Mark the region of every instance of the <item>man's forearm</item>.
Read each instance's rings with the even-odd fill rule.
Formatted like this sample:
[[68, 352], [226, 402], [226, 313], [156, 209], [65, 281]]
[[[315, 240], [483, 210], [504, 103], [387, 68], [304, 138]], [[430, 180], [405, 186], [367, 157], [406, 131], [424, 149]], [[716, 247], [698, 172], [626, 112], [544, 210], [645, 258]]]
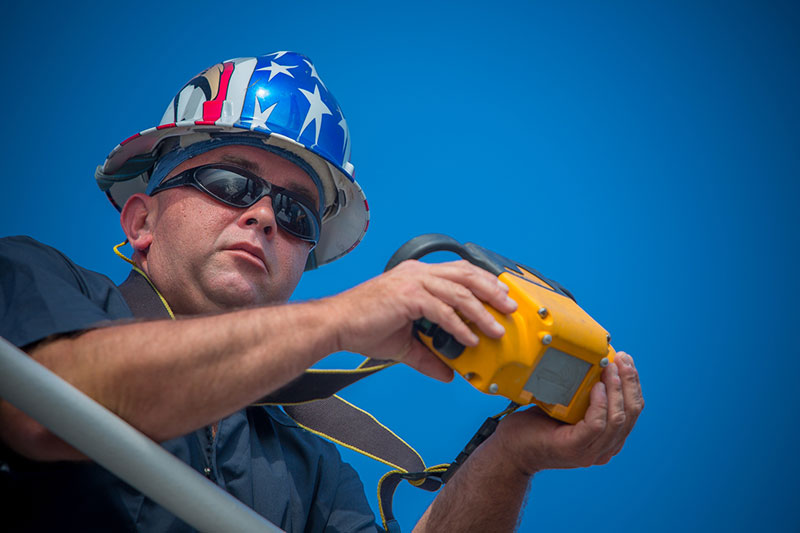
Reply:
[[[175, 321], [140, 322], [92, 330], [73, 338], [62, 338], [41, 344], [30, 351], [31, 356], [155, 440], [167, 440], [214, 422], [285, 384], [326, 355], [337, 350], [336, 326], [324, 301], [262, 308]], [[0, 438], [19, 452], [34, 459], [56, 460], [76, 457], [24, 415], [5, 402], [0, 402]]]
[[499, 442], [489, 440], [476, 450], [441, 491], [415, 527], [414, 533], [449, 531], [512, 532], [517, 525], [521, 509], [532, 477], [519, 471], [516, 467], [505, 460]]

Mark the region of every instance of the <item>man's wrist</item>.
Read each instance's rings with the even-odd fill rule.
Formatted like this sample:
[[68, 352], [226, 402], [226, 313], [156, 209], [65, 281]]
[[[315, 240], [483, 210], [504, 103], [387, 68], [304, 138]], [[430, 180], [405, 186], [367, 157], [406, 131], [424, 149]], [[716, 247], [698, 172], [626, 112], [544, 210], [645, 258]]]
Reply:
[[311, 300], [298, 304], [304, 307], [308, 326], [310, 326], [307, 330], [311, 337], [315, 339], [313, 351], [323, 358], [331, 354], [345, 350], [343, 336], [345, 328], [342, 318], [344, 311], [338, 305], [335, 297], [327, 297], [317, 300]]
[[311, 303], [319, 307], [315, 310], [323, 320], [324, 335], [328, 354], [344, 351], [356, 351], [352, 345], [352, 321], [355, 311], [348, 307], [349, 300], [344, 297], [343, 293], [317, 300]]
[[505, 469], [504, 476], [511, 480], [527, 483], [534, 475], [545, 468], [531, 461], [530, 450], [520, 450], [517, 445], [520, 441], [509, 428], [506, 420], [506, 425], [502, 421], [497, 430], [484, 445], [487, 454], [494, 461]]

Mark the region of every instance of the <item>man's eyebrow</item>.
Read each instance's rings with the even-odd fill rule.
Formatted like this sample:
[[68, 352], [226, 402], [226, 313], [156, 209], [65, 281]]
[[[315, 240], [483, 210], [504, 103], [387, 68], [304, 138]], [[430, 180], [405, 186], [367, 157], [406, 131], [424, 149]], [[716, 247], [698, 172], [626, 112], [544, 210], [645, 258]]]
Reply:
[[[221, 157], [221, 161], [229, 163], [249, 171], [257, 175], [259, 175], [260, 168], [256, 163], [250, 160], [229, 154], [226, 154]], [[312, 190], [302, 184], [296, 183], [291, 183], [284, 188], [308, 199], [312, 205], [317, 206], [317, 201], [314, 200], [315, 196]]]
[[244, 169], [256, 174], [258, 174], [259, 170], [260, 170], [257, 164], [250, 160], [228, 154], [226, 154], [221, 157], [222, 162], [227, 162]]

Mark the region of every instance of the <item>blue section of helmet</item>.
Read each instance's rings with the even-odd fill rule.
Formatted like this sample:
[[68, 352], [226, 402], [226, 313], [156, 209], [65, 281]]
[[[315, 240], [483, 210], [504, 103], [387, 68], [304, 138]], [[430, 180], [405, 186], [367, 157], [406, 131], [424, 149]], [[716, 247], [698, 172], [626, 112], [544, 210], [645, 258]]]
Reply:
[[260, 132], [276, 133], [296, 141], [336, 166], [352, 179], [343, 168], [349, 157], [349, 134], [346, 122], [338, 103], [319, 78], [312, 63], [306, 56], [291, 52], [279, 52], [257, 58], [257, 63], [249, 82], [240, 119], [235, 126]]

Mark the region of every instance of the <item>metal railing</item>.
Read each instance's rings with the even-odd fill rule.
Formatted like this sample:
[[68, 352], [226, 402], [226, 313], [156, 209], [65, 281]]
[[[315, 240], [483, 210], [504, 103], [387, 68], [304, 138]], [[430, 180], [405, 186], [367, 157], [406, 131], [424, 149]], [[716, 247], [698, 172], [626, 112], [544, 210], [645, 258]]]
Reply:
[[283, 532], [277, 527], [168, 452], [143, 434], [24, 353], [0, 336], [0, 398], [9, 402], [42, 424], [59, 437], [198, 530], [205, 532]]

